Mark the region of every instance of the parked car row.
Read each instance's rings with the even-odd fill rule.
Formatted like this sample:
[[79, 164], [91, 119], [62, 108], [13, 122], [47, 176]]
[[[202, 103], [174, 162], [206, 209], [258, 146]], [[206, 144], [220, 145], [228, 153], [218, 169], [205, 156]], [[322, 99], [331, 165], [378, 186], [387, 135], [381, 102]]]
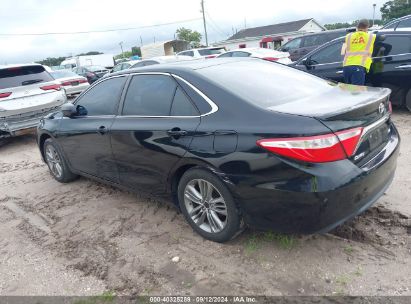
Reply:
[[[399, 106], [406, 106], [411, 112], [411, 31], [386, 31], [377, 34], [377, 40], [375, 44], [373, 55], [373, 62], [369, 74], [367, 74], [367, 85], [375, 87], [386, 87], [392, 89], [391, 99], [392, 103]], [[343, 57], [341, 54], [341, 49], [344, 42], [344, 38], [339, 38], [328, 43], [316, 49], [291, 65], [296, 68], [326, 79], [343, 82]]]

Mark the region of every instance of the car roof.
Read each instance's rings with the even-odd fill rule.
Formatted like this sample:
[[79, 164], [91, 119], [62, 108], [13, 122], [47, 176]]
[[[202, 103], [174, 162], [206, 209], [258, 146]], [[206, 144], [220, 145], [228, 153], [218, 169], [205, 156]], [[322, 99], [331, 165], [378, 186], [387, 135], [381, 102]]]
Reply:
[[205, 59], [198, 59], [187, 61], [181, 61], [148, 66], [144, 67], [134, 68], [121, 71], [110, 74], [110, 76], [124, 75], [139, 72], [158, 72], [169, 73], [173, 70], [173, 73], [194, 71], [200, 69], [204, 69], [210, 67], [222, 65], [230, 63], [248, 60], [262, 60], [255, 58], [249, 58], [239, 57], [237, 58], [216, 58], [204, 60]]
[[41, 66], [45, 67], [43, 65], [36, 63], [26, 63], [24, 64], [12, 64], [0, 65], [0, 69], [13, 68], [17, 67], [32, 66]]
[[407, 19], [411, 18], [411, 15], [405, 15], [407, 16], [400, 17], [396, 19], [390, 21], [386, 23], [383, 27], [384, 29], [387, 26], [391, 25], [391, 24], [399, 22], [404, 20]]

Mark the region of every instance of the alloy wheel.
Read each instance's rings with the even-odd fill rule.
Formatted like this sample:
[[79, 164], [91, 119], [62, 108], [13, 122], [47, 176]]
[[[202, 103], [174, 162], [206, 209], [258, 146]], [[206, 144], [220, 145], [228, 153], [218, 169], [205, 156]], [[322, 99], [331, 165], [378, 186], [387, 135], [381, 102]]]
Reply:
[[189, 216], [196, 225], [203, 230], [209, 233], [217, 233], [222, 231], [227, 225], [227, 207], [224, 198], [212, 183], [202, 179], [194, 179], [187, 184], [184, 191], [184, 203]]
[[45, 152], [46, 161], [50, 170], [55, 177], [57, 178], [61, 178], [63, 173], [62, 165], [60, 157], [55, 148], [51, 145], [47, 145]]

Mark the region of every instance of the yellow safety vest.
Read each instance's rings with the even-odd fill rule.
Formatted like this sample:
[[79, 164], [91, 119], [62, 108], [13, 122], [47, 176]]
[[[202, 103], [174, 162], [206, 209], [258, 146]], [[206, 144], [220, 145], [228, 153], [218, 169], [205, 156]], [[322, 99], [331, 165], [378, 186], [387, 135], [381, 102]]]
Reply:
[[347, 35], [345, 40], [346, 46], [346, 52], [344, 60], [343, 66], [363, 66], [368, 72], [372, 63], [372, 55], [376, 38], [376, 35], [360, 31], [356, 31], [358, 32], [351, 33]]

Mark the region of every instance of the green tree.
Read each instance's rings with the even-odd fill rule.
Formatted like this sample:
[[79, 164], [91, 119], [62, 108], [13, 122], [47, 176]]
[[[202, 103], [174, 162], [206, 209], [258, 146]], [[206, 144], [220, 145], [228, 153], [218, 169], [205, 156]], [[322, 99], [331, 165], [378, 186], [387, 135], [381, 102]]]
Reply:
[[43, 65], [52, 66], [59, 66], [63, 60], [64, 61], [67, 58], [65, 57], [49, 57], [47, 58], [37, 62], [38, 63]]
[[193, 31], [193, 30], [182, 27], [182, 28], [177, 29], [176, 33], [179, 40], [183, 40], [188, 42], [192, 44], [195, 48], [196, 47], [200, 46], [200, 44], [202, 36], [198, 31]]
[[96, 51], [89, 51], [91, 52], [83, 53], [76, 55], [77, 56], [93, 55], [97, 55], [104, 54], [104, 53]]
[[[359, 21], [360, 20], [354, 20], [356, 21], [349, 22], [337, 23], [329, 24], [325, 24], [324, 27], [328, 30], [342, 29], [345, 28], [356, 27]], [[375, 25], [381, 25], [383, 24], [382, 20], [376, 19], [374, 22]], [[373, 20], [371, 19], [369, 19], [369, 24], [371, 25], [373, 24]]]
[[382, 6], [380, 10], [382, 14], [382, 17], [385, 22], [410, 14], [411, 14], [411, 1], [407, 0], [394, 0], [386, 2], [383, 6]]

